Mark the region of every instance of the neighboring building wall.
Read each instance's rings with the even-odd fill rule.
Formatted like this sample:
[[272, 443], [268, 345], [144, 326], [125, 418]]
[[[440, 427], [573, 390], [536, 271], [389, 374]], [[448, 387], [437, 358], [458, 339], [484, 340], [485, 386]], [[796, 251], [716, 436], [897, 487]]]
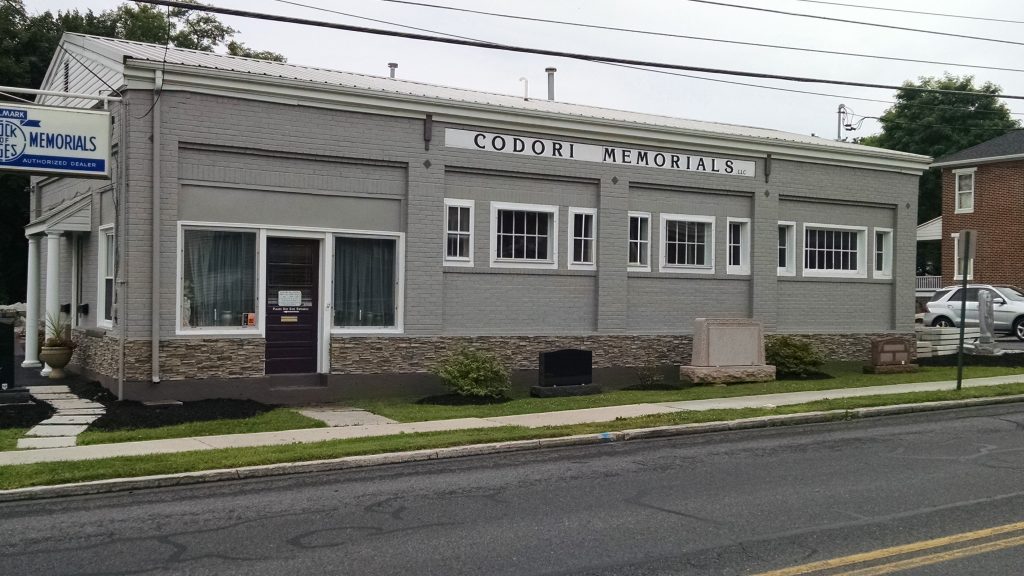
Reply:
[[951, 235], [965, 229], [978, 230], [978, 240], [973, 271], [973, 283], [1005, 284], [1024, 287], [1024, 268], [1021, 264], [1021, 256], [1024, 252], [1024, 234], [1019, 233], [1020, 222], [1024, 221], [1024, 161], [978, 164], [974, 178], [974, 212], [956, 214], [955, 183], [953, 169], [945, 168], [942, 174], [942, 259], [943, 281], [945, 285], [952, 285], [961, 271], [955, 270], [955, 242]]

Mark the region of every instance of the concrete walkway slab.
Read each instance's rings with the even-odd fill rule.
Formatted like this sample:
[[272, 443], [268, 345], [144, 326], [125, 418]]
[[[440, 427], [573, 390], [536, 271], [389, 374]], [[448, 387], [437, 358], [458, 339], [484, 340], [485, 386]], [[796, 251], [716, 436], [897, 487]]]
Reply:
[[302, 415], [319, 420], [332, 427], [359, 426], [396, 423], [396, 421], [361, 409], [316, 407], [318, 408], [307, 408], [298, 410]]
[[105, 414], [105, 408], [102, 407], [98, 408], [89, 408], [67, 409], [59, 411], [60, 415], [66, 415], [70, 416], [81, 415], [96, 415], [101, 416]]
[[59, 411], [70, 409], [93, 408], [103, 409], [103, 405], [89, 400], [79, 399], [69, 399], [65, 400], [54, 400], [46, 402]]
[[80, 398], [75, 395], [70, 393], [30, 393], [35, 398], [47, 402], [55, 400], [76, 400]]
[[39, 425], [86, 425], [90, 424], [102, 416], [101, 414], [83, 415], [68, 415], [63, 412], [39, 423]]
[[26, 388], [31, 394], [42, 393], [72, 393], [69, 387], [65, 385], [33, 385], [31, 386], [26, 386]]
[[29, 430], [25, 436], [34, 437], [75, 436], [85, 431], [87, 425], [37, 425]]
[[57, 437], [27, 437], [18, 439], [17, 446], [20, 449], [37, 449], [54, 448], [71, 447], [76, 446], [76, 437], [70, 436], [59, 436]]

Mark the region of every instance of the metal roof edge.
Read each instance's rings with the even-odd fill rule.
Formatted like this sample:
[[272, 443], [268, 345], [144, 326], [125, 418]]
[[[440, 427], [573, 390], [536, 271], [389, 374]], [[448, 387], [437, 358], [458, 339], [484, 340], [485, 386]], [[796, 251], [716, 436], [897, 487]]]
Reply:
[[540, 111], [515, 109], [491, 104], [459, 101], [445, 101], [435, 97], [396, 93], [272, 76], [186, 65], [156, 62], [128, 57], [125, 62], [125, 76], [129, 89], [152, 88], [152, 71], [164, 70], [164, 90], [173, 90], [175, 86], [201, 92], [206, 88], [225, 95], [249, 99], [268, 96], [277, 97], [291, 104], [333, 105], [353, 105], [361, 111], [409, 117], [427, 113], [444, 116], [470, 123], [477, 121], [492, 127], [497, 121], [540, 132], [565, 131], [588, 134], [590, 138], [628, 136], [630, 140], [678, 146], [692, 144], [761, 157], [767, 154], [784, 154], [788, 160], [800, 161], [844, 160], [865, 168], [924, 172], [932, 157], [863, 146], [856, 149], [774, 139], [766, 137], [725, 134], [711, 131]]

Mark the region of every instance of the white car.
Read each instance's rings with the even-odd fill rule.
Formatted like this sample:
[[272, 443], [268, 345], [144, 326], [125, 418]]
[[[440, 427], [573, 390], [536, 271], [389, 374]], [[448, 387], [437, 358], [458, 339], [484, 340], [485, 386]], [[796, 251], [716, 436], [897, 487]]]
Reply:
[[[991, 292], [993, 297], [994, 331], [1014, 336], [1019, 340], [1024, 341], [1024, 293], [1015, 287], [977, 284], [969, 284], [966, 290], [966, 325], [978, 325], [978, 291], [986, 290]], [[953, 286], [938, 290], [926, 306], [927, 311], [922, 322], [927, 326], [942, 327], [959, 327], [964, 290], [961, 286]]]

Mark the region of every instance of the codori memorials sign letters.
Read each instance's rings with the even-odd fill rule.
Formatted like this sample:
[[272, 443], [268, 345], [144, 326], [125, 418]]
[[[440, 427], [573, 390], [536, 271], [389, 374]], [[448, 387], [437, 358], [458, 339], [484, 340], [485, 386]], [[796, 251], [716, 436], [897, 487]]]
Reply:
[[23, 105], [4, 102], [0, 104], [0, 172], [6, 171], [39, 174], [67, 174], [82, 177], [105, 177], [109, 175], [110, 153], [110, 113], [105, 111], [86, 110]]
[[531, 156], [648, 167], [734, 176], [755, 177], [755, 163], [751, 161], [666, 152], [587, 144], [582, 143], [453, 129], [445, 129], [445, 143], [447, 147], [471, 149]]

